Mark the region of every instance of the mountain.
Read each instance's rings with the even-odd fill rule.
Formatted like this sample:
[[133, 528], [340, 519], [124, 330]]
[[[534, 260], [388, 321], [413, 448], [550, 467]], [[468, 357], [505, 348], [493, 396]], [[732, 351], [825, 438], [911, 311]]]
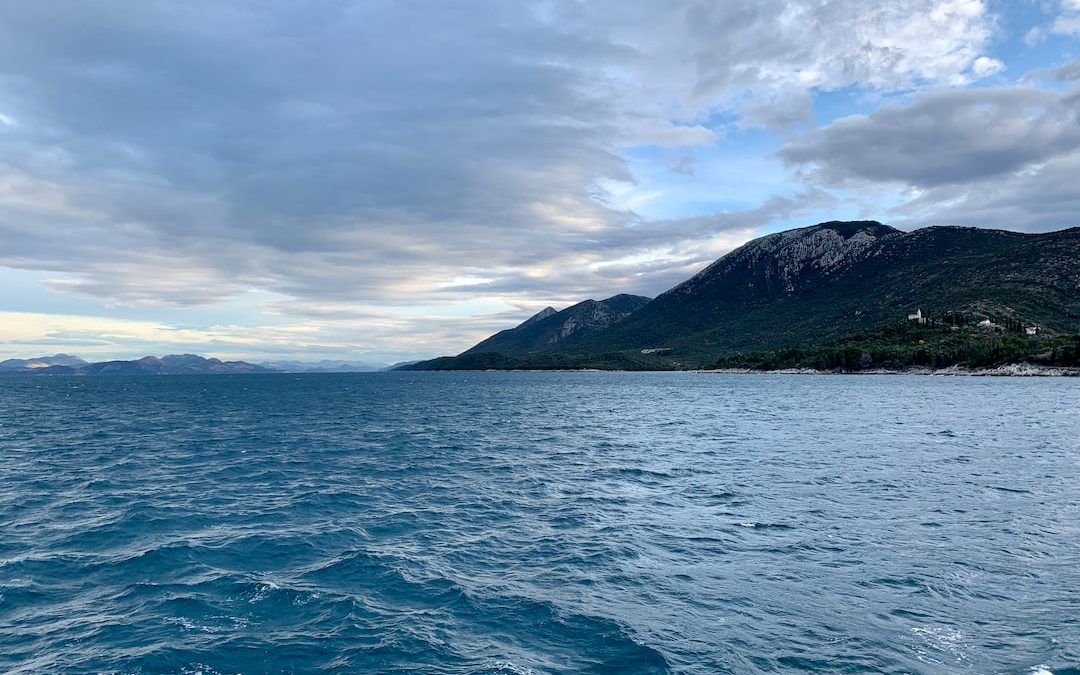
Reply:
[[386, 372], [398, 370], [402, 370], [414, 365], [421, 361], [415, 360], [410, 360], [408, 361], [404, 361], [396, 362], [383, 368], [381, 372]]
[[303, 361], [283, 361], [262, 362], [260, 365], [279, 371], [294, 373], [335, 373], [368, 372], [380, 371], [388, 367], [383, 364], [377, 364], [332, 360], [323, 360], [311, 362]]
[[933, 316], [947, 312], [1018, 317], [1060, 332], [1080, 332], [1080, 228], [1038, 235], [970, 228], [932, 227], [905, 233], [873, 221], [840, 223], [833, 222], [771, 235], [755, 240], [718, 260], [691, 279], [665, 293], [631, 319], [581, 348], [603, 351], [653, 347], [673, 348], [689, 358], [827, 342], [883, 325], [918, 309]]
[[521, 355], [567, 348], [625, 319], [648, 303], [650, 299], [640, 296], [622, 294], [603, 300], [586, 300], [561, 311], [548, 307], [514, 328], [499, 332], [465, 351], [463, 355], [493, 352], [510, 355]]
[[61, 353], [53, 356], [49, 356], [27, 359], [11, 359], [0, 361], [0, 372], [5, 371], [15, 371], [32, 369], [45, 368], [52, 366], [61, 366], [76, 367], [88, 364], [88, 362], [80, 358]]
[[[827, 343], [894, 324], [919, 308], [928, 316], [959, 314], [1033, 323], [1052, 333], [1080, 333], [1080, 227], [1040, 235], [972, 228], [930, 227], [906, 233], [875, 221], [826, 223], [761, 237], [727, 254], [690, 279], [652, 300], [623, 320], [571, 342], [552, 345], [541, 353], [494, 349], [509, 365], [489, 367], [562, 367], [624, 361], [638, 368], [684, 368], [705, 367], [728, 355]], [[458, 367], [462, 363], [442, 359], [431, 367]]]
[[509, 330], [515, 331], [547, 318], [557, 313], [557, 311], [552, 307], [548, 306], [515, 328]]
[[169, 355], [160, 358], [149, 356], [136, 360], [119, 360], [91, 363], [69, 357], [72, 361], [43, 366], [32, 366], [2, 370], [2, 375], [165, 375], [188, 374], [238, 374], [279, 372], [273, 369], [241, 361], [224, 361], [214, 358], [206, 358], [191, 354]]

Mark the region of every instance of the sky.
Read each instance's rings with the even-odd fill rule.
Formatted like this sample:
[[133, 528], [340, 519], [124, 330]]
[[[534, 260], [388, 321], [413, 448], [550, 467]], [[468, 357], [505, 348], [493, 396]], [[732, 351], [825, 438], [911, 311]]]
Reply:
[[902, 229], [955, 224], [1038, 233], [1080, 225], [1080, 0], [715, 0], [95, 0], [0, 0], [0, 359], [65, 352], [93, 360], [188, 352], [245, 360], [322, 359], [385, 363], [454, 353], [545, 308], [623, 293], [657, 295], [753, 237], [833, 219], [876, 219]]

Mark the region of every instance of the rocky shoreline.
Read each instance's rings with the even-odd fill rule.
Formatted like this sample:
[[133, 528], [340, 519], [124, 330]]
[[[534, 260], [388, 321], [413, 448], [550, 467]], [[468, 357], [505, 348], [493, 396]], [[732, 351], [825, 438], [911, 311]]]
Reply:
[[1080, 377], [1080, 368], [1054, 367], [1023, 363], [998, 366], [993, 368], [966, 368], [955, 366], [942, 369], [921, 368], [899, 369], [871, 369], [855, 371], [843, 371], [794, 368], [770, 370], [739, 369], [741, 368], [698, 370], [693, 372], [721, 374], [784, 374], [807, 375], [909, 375], [934, 376], [995, 377]]

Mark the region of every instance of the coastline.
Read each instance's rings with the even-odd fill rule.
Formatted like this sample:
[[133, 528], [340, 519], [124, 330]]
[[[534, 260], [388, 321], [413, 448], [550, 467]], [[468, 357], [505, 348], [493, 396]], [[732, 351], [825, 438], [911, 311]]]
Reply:
[[843, 371], [796, 368], [769, 370], [739, 369], [712, 369], [696, 370], [692, 372], [711, 374], [777, 374], [800, 375], [895, 375], [918, 376], [975, 377], [1080, 377], [1080, 368], [1042, 366], [1025, 363], [1003, 365], [991, 368], [968, 368], [953, 366], [942, 369], [922, 368], [900, 369], [871, 369], [855, 371]]
[[1080, 377], [1080, 368], [1042, 366], [1025, 363], [1003, 365], [991, 368], [968, 368], [953, 366], [943, 369], [921, 368], [899, 369], [870, 369], [854, 371], [836, 370], [820, 370], [804, 368], [791, 368], [768, 370], [741, 368], [709, 369], [665, 369], [645, 370], [574, 368], [467, 369], [440, 369], [401, 371], [395, 372], [497, 373], [508, 372], [541, 373], [566, 372], [597, 373], [655, 373], [662, 372], [704, 374], [771, 375], [816, 375], [823, 376], [846, 375], [858, 376], [863, 375], [968, 377]]

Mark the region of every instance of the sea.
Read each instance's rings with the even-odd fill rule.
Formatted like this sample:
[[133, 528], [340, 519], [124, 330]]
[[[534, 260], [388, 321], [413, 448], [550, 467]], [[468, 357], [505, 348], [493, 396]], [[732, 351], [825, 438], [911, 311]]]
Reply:
[[1080, 379], [564, 372], [370, 373], [366, 374], [11, 378], [0, 380], [0, 673], [409, 673], [437, 674], [674, 673], [1080, 673]]

